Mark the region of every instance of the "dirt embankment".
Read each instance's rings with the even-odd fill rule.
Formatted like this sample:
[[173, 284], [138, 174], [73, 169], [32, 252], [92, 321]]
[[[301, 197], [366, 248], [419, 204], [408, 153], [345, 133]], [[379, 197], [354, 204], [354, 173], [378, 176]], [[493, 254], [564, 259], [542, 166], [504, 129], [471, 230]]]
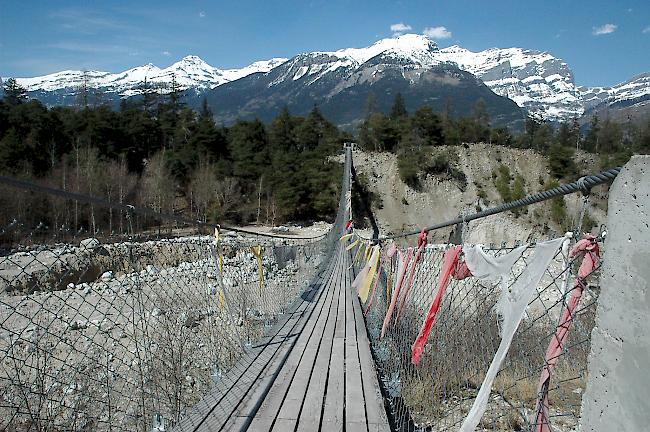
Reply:
[[[416, 229], [455, 218], [462, 213], [468, 214], [503, 203], [495, 183], [501, 165], [508, 167], [511, 177], [522, 175], [526, 195], [542, 191], [550, 176], [547, 157], [532, 150], [514, 149], [489, 144], [479, 143], [456, 146], [440, 146], [434, 151], [448, 153], [454, 167], [464, 174], [465, 182], [446, 174], [421, 176], [421, 190], [415, 190], [400, 179], [396, 155], [389, 153], [368, 153], [360, 151], [354, 151], [354, 161], [357, 171], [367, 177], [370, 189], [380, 197], [382, 201], [373, 209], [383, 235]], [[553, 220], [549, 202], [528, 207], [518, 215], [508, 212], [471, 222], [468, 236], [465, 240], [472, 243], [499, 243], [530, 239], [539, 239], [564, 233], [562, 226]], [[592, 192], [587, 213], [598, 226], [606, 220], [606, 188], [598, 187]], [[583, 199], [579, 193], [565, 197], [567, 222], [570, 226], [580, 213]], [[576, 156], [576, 162], [583, 175], [599, 171], [595, 158], [590, 154], [581, 153]], [[443, 229], [430, 234], [430, 240], [439, 242], [448, 241], [451, 229]]]

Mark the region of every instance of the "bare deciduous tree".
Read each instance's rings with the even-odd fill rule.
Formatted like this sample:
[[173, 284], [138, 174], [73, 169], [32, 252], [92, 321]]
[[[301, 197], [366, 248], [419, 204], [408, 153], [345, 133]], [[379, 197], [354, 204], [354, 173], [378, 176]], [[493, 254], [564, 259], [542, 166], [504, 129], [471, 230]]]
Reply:
[[207, 221], [208, 212], [211, 206], [217, 200], [217, 177], [215, 172], [215, 168], [212, 164], [202, 163], [194, 170], [190, 178], [189, 194], [191, 198], [193, 208], [196, 212], [196, 217], [205, 222]]
[[220, 214], [223, 215], [232, 209], [236, 207], [242, 196], [240, 182], [235, 178], [227, 177], [222, 180], [217, 181], [216, 186], [217, 198]]
[[172, 175], [165, 162], [165, 151], [163, 150], [146, 161], [142, 179], [141, 198], [143, 203], [158, 212], [169, 212], [173, 210], [174, 191], [175, 187]]

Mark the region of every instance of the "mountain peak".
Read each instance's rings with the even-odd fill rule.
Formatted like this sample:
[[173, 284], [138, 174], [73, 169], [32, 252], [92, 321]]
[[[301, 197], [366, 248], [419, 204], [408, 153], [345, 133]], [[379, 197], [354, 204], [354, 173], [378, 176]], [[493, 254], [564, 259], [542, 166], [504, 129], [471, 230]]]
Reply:
[[379, 44], [389, 46], [393, 49], [401, 50], [405, 51], [418, 50], [430, 51], [435, 52], [439, 51], [438, 45], [427, 36], [418, 34], [404, 34], [402, 35], [398, 35], [393, 37], [380, 40], [374, 44]]
[[188, 56], [184, 56], [180, 61], [180, 62], [193, 63], [206, 63], [205, 61], [198, 56], [194, 55], [186, 55]]
[[192, 68], [209, 69], [214, 69], [209, 64], [199, 57], [195, 55], [187, 55], [177, 62], [171, 65], [168, 69], [182, 69], [190, 67]]
[[421, 64], [423, 56], [429, 57], [434, 53], [439, 51], [438, 45], [426, 36], [417, 34], [405, 34], [379, 40], [370, 46], [363, 48], [350, 48], [338, 50], [334, 52], [318, 52], [315, 54], [326, 54], [341, 58], [350, 59], [359, 64], [361, 64], [378, 55], [384, 53], [390, 53], [405, 56]]
[[131, 71], [158, 71], [160, 70], [157, 66], [152, 63], [149, 63], [129, 69]]

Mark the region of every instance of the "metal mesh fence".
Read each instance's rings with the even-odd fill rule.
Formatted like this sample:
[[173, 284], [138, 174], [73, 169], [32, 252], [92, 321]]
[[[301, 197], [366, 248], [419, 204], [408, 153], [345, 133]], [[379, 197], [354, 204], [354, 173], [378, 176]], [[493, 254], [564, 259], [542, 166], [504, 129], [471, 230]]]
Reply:
[[[333, 233], [314, 240], [274, 239], [223, 232], [219, 240], [195, 227], [177, 224], [159, 229], [143, 228], [148, 225], [126, 214], [110, 216], [115, 226], [121, 225], [130, 235], [83, 234], [80, 230], [62, 229], [61, 224], [23, 223], [19, 220], [5, 221], [0, 238], [2, 245], [0, 260], [0, 430], [14, 431], [79, 430], [150, 430], [177, 422], [188, 408], [195, 404], [255, 341], [259, 340], [288, 305], [304, 290], [328, 252]], [[56, 208], [82, 208], [87, 205], [60, 197], [46, 198]], [[105, 213], [94, 208], [95, 218]]]
[[[495, 307], [499, 298], [500, 288], [472, 277], [460, 280], [451, 278], [419, 365], [411, 364], [411, 350], [436, 291], [444, 254], [450, 245], [428, 245], [423, 253], [401, 315], [397, 322], [395, 312], [383, 338], [381, 332], [398, 272], [397, 255], [385, 261], [373, 304], [366, 317], [372, 348], [385, 395], [388, 399], [394, 428], [399, 431], [458, 431], [472, 405], [500, 342], [500, 322]], [[487, 409], [477, 430], [498, 431], [532, 430], [540, 377], [545, 361], [546, 349], [555, 332], [572, 291], [571, 287], [580, 262], [574, 262], [560, 248], [553, 259], [527, 308], [494, 384]], [[599, 287], [588, 284], [582, 296], [565, 346], [554, 370], [549, 392], [549, 420], [556, 431], [572, 431], [578, 428], [582, 395], [586, 382], [586, 370]], [[533, 249], [531, 244], [512, 268], [508, 289], [513, 285], [529, 262]], [[496, 256], [512, 251], [514, 245], [492, 246], [484, 250]], [[593, 274], [588, 280], [592, 285], [599, 279]]]

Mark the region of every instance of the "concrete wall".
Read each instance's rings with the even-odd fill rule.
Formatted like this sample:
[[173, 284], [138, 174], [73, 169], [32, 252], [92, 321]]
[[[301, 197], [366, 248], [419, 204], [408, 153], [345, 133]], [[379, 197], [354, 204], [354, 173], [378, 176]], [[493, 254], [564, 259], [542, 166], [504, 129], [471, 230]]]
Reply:
[[650, 431], [650, 188], [650, 156], [634, 156], [614, 182], [610, 190], [607, 225], [606, 253], [601, 276], [601, 293], [598, 301], [596, 323], [592, 336], [588, 367], [588, 380], [582, 403], [582, 432], [629, 431], [633, 432]]

